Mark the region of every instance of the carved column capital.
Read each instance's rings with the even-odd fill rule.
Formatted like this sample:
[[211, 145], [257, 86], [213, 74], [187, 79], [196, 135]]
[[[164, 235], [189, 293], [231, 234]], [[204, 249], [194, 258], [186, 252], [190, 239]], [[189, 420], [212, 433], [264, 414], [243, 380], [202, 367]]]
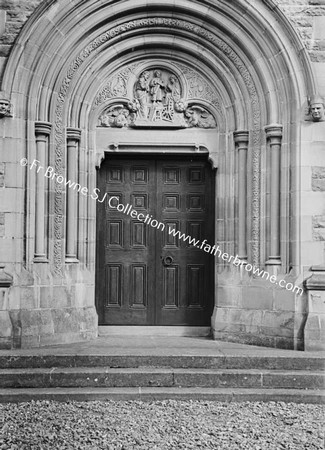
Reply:
[[250, 132], [241, 130], [239, 131], [235, 131], [234, 134], [234, 140], [235, 144], [239, 145], [243, 144], [244, 145], [248, 145], [249, 139], [249, 133]]
[[271, 124], [267, 126], [266, 125], [265, 130], [267, 139], [269, 140], [271, 144], [277, 144], [281, 143], [282, 138], [283, 134], [283, 126], [279, 124]]
[[35, 123], [35, 134], [36, 136], [40, 135], [44, 135], [48, 136], [51, 133], [52, 125], [51, 123], [43, 121], [38, 121], [36, 122]]
[[74, 140], [79, 142], [81, 138], [81, 130], [76, 128], [67, 128], [67, 140]]

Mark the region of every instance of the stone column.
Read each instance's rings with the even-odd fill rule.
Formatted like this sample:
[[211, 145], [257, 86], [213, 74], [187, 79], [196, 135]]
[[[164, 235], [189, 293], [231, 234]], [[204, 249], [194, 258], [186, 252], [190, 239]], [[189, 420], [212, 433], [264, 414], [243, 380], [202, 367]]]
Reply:
[[270, 188], [270, 249], [268, 259], [266, 262], [267, 265], [281, 265], [280, 238], [280, 204], [281, 182], [281, 154], [282, 134], [283, 126], [278, 124], [274, 124], [266, 127], [265, 129], [270, 156], [271, 187]]
[[[35, 202], [35, 247], [34, 262], [47, 262], [45, 240], [45, 233], [46, 219], [45, 215], [46, 209], [46, 187], [47, 179], [44, 175], [44, 171], [39, 173], [37, 170], [36, 177]], [[51, 124], [46, 122], [36, 122], [35, 125], [36, 149], [36, 157], [39, 167], [46, 168], [48, 159], [48, 138], [51, 131]]]
[[249, 137], [249, 131], [236, 131], [234, 134], [234, 139], [237, 151], [238, 151], [238, 212], [239, 216], [238, 237], [238, 257], [244, 261], [247, 261], [247, 157]]
[[[66, 195], [66, 257], [65, 261], [69, 263], [74, 262], [78, 262], [77, 255], [77, 215], [78, 209], [77, 204], [78, 194], [78, 190], [67, 186]], [[66, 179], [74, 183], [78, 183], [78, 148], [81, 135], [81, 131], [79, 129], [69, 128], [67, 130], [67, 164]]]

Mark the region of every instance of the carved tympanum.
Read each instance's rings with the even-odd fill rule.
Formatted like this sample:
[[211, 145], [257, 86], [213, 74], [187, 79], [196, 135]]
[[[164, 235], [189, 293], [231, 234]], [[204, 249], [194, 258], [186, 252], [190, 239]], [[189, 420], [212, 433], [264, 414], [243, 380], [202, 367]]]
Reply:
[[160, 127], [171, 127], [190, 128], [194, 127], [207, 128], [213, 128], [217, 126], [214, 117], [204, 107], [197, 105], [188, 105], [183, 96], [182, 86], [178, 77], [169, 70], [157, 68], [158, 69], [145, 70], [139, 75], [134, 84], [132, 100], [110, 106], [99, 118], [99, 126], [123, 128], [124, 127], [151, 127], [155, 126]]

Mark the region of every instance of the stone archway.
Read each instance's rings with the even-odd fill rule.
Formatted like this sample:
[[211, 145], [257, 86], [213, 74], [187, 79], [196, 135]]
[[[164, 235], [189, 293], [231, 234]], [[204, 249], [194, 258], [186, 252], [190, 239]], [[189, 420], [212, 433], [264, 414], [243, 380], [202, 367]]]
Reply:
[[[105, 148], [96, 142], [96, 124], [101, 115], [112, 117], [117, 104], [125, 108], [124, 80], [142, 66], [172, 68], [175, 75], [183, 78], [192, 92], [192, 106], [198, 104], [202, 111], [212, 113], [219, 132], [206, 139], [218, 141], [207, 147], [218, 170], [216, 235], [221, 247], [229, 254], [237, 255], [256, 266], [268, 266], [286, 276], [293, 266], [298, 277], [300, 272], [299, 247], [292, 238], [299, 210], [290, 195], [289, 179], [299, 180], [295, 170], [299, 144], [290, 138], [300, 131], [297, 115], [308, 92], [315, 91], [307, 56], [301, 50], [298, 57], [299, 41], [269, 0], [257, 6], [241, 0], [235, 6], [224, 1], [212, 6], [207, 2], [189, 0], [178, 6], [169, 0], [164, 6], [139, 1], [135, 6], [131, 1], [102, 4], [94, 1], [74, 5], [55, 0], [39, 7], [22, 32], [8, 63], [3, 80], [3, 89], [14, 105], [17, 126], [27, 123], [26, 128], [21, 127], [20, 157], [39, 161], [42, 167], [52, 166], [54, 175], [41, 184], [34, 170], [25, 170], [27, 189], [25, 234], [30, 237], [23, 242], [20, 257], [24, 264], [16, 264], [16, 290], [20, 305], [12, 318], [22, 324], [22, 345], [62, 341], [68, 336], [72, 339], [92, 337], [96, 332], [96, 316], [94, 304], [95, 238], [96, 208], [89, 194], [96, 189], [96, 166], [119, 132], [119, 143], [130, 140], [124, 129], [112, 130], [112, 137]], [[260, 343], [268, 345], [299, 346], [303, 337], [295, 332], [296, 323], [304, 321], [304, 315], [291, 311], [286, 313], [274, 306], [276, 293], [225, 265], [224, 261], [216, 260], [218, 279], [215, 310], [212, 322], [215, 337]], [[282, 190], [270, 188], [269, 147], [280, 149], [282, 144], [282, 162], [276, 158], [271, 165], [271, 173], [281, 176]], [[26, 310], [22, 307], [25, 289], [38, 291], [38, 304]], [[35, 340], [25, 336], [26, 322], [49, 323], [48, 329], [38, 326]], [[58, 177], [75, 181], [81, 187], [71, 191]], [[283, 333], [281, 323], [276, 318], [285, 316], [292, 325]], [[270, 316], [274, 322], [274, 337], [270, 338], [267, 332]], [[192, 126], [190, 143], [206, 144], [195, 140], [197, 128]], [[284, 27], [279, 31], [271, 28], [275, 17]], [[267, 299], [262, 304], [247, 301], [262, 296]], [[277, 219], [269, 224], [270, 206]], [[51, 293], [48, 298], [40, 287], [48, 287]], [[284, 218], [279, 229], [280, 214]], [[26, 284], [25, 270], [30, 278]], [[288, 107], [282, 108], [284, 98]], [[278, 54], [279, 46], [285, 50]], [[266, 200], [271, 195], [271, 205]]]

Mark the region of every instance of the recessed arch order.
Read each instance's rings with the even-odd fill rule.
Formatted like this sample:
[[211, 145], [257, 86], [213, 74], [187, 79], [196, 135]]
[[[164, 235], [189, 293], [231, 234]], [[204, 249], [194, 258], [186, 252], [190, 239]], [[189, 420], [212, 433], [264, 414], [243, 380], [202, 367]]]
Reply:
[[[261, 245], [261, 171], [264, 127], [270, 124], [282, 124], [284, 128], [284, 142], [292, 141], [287, 157], [290, 161], [298, 155], [298, 144], [292, 137], [298, 134], [297, 121], [307, 95], [316, 90], [306, 51], [286, 19], [270, 0], [260, 2], [241, 0], [237, 2], [184, 0], [151, 1], [135, 0], [98, 2], [92, 1], [69, 2], [52, 0], [41, 4], [28, 21], [17, 40], [11, 54], [3, 77], [2, 88], [15, 106], [15, 117], [28, 117], [26, 132], [26, 156], [34, 154], [34, 121], [50, 122], [53, 127], [52, 144], [53, 152], [50, 160], [59, 174], [65, 169], [65, 135], [67, 127], [84, 130], [81, 142], [84, 148], [91, 147], [96, 119], [95, 99], [108, 81], [116, 72], [133, 63], [149, 64], [153, 60], [169, 61], [175, 65], [182, 64], [196, 71], [213, 86], [220, 103], [217, 119], [219, 130], [229, 141], [229, 134], [237, 130], [250, 131], [250, 163], [252, 168], [250, 200], [251, 223], [249, 228], [252, 261], [257, 264], [264, 260]], [[64, 214], [63, 190], [57, 185], [54, 208], [57, 222], [53, 225], [58, 255], [63, 234], [59, 216]], [[94, 184], [93, 161], [90, 156], [83, 164], [89, 169], [90, 184]], [[92, 253], [88, 251], [88, 263]]]

